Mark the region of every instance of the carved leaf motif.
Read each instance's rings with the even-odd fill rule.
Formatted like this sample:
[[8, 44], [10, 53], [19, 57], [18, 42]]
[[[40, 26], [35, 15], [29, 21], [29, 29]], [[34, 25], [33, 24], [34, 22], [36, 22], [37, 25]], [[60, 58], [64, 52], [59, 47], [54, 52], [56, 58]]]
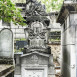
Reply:
[[38, 63], [38, 59], [37, 55], [33, 55], [31, 58], [31, 60], [34, 64]]

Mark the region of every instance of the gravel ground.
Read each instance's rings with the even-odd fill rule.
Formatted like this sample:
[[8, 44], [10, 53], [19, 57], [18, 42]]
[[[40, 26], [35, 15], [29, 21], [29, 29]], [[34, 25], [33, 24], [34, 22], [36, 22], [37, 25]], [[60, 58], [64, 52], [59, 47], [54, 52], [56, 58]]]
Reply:
[[55, 77], [60, 77], [61, 73], [60, 64], [56, 61], [54, 62], [55, 66], [55, 69], [56, 73]]

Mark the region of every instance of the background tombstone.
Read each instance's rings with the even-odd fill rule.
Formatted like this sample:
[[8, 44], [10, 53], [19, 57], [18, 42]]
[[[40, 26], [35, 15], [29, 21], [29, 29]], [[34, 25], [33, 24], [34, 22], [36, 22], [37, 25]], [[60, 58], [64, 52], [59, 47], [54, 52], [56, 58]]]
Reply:
[[14, 54], [13, 56], [13, 34], [11, 30], [6, 28], [4, 29], [2, 29], [0, 33], [0, 58], [13, 58]]

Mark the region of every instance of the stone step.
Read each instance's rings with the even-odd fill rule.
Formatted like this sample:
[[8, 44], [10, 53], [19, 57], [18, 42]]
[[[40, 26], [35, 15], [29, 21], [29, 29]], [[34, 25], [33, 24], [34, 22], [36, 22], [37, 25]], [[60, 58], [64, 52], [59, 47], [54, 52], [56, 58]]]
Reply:
[[[0, 77], [2, 77], [3, 76], [6, 77], [7, 75], [11, 73], [14, 72], [14, 66], [13, 65], [4, 65], [4, 64], [2, 64], [0, 65]], [[5, 76], [4, 76], [5, 75]]]

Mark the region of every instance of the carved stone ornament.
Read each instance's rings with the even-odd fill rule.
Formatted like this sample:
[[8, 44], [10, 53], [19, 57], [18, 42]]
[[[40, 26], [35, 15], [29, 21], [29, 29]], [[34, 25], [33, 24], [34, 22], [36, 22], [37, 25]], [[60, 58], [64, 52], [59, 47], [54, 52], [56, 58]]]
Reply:
[[37, 0], [27, 0], [26, 5], [26, 7], [25, 11], [26, 9], [25, 14], [27, 16], [33, 16], [46, 15], [45, 8], [45, 6], [40, 4], [42, 3], [41, 2], [37, 2]]
[[32, 57], [31, 55], [31, 59], [32, 63], [37, 64], [38, 64], [38, 56], [37, 55], [33, 55]]

